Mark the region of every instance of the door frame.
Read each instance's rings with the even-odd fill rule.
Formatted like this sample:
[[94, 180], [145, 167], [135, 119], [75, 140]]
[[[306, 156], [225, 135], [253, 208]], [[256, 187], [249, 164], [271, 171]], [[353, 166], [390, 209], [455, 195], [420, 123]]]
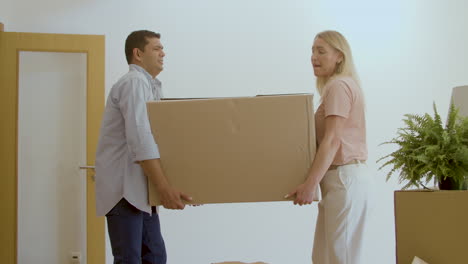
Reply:
[[[101, 118], [104, 108], [104, 99], [105, 89], [104, 85], [105, 67], [105, 36], [99, 35], [51, 34], [34, 33], [0, 32], [0, 122], [1, 126], [0, 133], [0, 166], [2, 173], [0, 177], [2, 187], [0, 193], [0, 211], [2, 215], [0, 219], [0, 258], [3, 263], [12, 263], [17, 264], [18, 205], [18, 101], [19, 55], [21, 51], [83, 53], [87, 55], [86, 126], [86, 165], [93, 165], [94, 161]], [[87, 233], [86, 246], [87, 264], [100, 264], [105, 263], [105, 230], [104, 217], [97, 217], [95, 207], [95, 186], [92, 179], [93, 171], [89, 170], [86, 177], [86, 227]]]

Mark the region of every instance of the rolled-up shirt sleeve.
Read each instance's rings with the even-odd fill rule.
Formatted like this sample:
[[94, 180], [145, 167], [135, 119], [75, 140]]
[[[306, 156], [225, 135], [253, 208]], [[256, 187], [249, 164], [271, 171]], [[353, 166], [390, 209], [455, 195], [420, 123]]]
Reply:
[[127, 81], [120, 97], [120, 108], [125, 121], [125, 134], [128, 146], [134, 162], [144, 160], [160, 158], [159, 150], [152, 134], [147, 113], [146, 102], [148, 101], [145, 94], [145, 89], [141, 86], [148, 86], [149, 84], [142, 80], [137, 78], [132, 78]]

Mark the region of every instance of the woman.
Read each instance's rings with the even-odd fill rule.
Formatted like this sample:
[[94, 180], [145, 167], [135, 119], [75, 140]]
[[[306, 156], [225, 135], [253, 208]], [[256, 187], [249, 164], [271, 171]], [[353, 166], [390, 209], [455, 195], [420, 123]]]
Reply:
[[291, 197], [295, 195], [294, 204], [302, 205], [311, 204], [315, 191], [320, 183], [322, 198], [318, 206], [319, 210], [316, 228], [312, 258], [314, 264], [364, 264], [363, 249], [364, 232], [370, 208], [370, 194], [372, 178], [368, 172], [365, 162], [367, 158], [366, 130], [364, 108], [364, 98], [354, 66], [351, 52], [348, 42], [338, 31], [324, 31], [316, 35], [313, 45], [311, 61], [313, 66], [318, 91], [321, 97], [321, 102], [315, 114], [316, 133], [318, 146], [318, 150], [309, 170], [307, 180], [286, 196]]

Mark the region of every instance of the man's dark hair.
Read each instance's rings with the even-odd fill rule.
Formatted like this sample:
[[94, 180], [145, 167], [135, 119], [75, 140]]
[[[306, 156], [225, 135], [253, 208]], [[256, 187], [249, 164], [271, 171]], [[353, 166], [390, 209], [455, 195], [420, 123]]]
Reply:
[[128, 36], [125, 43], [125, 49], [126, 59], [129, 65], [131, 63], [133, 56], [133, 49], [136, 48], [141, 49], [139, 50], [144, 51], [144, 47], [148, 44], [148, 39], [152, 38], [156, 38], [160, 39], [160, 34], [152, 31], [144, 30], [138, 30], [140, 31], [135, 31], [128, 35]]

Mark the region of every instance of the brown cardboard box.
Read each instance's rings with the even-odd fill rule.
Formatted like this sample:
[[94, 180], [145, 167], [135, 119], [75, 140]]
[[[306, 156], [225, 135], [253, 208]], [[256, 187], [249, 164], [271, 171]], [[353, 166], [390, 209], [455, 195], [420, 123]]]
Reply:
[[416, 255], [428, 263], [433, 264], [468, 264], [468, 191], [397, 191], [394, 193], [395, 209], [396, 245], [397, 264], [403, 264], [410, 263]]
[[[315, 132], [312, 95], [287, 95], [213, 99], [175, 100], [148, 102], [147, 107], [152, 131], [160, 150], [162, 166], [166, 176], [174, 187], [194, 197], [193, 203], [217, 203], [282, 201], [287, 193], [304, 181], [308, 170], [316, 151]], [[149, 183], [149, 197], [151, 205], [160, 205], [153, 185]]]

